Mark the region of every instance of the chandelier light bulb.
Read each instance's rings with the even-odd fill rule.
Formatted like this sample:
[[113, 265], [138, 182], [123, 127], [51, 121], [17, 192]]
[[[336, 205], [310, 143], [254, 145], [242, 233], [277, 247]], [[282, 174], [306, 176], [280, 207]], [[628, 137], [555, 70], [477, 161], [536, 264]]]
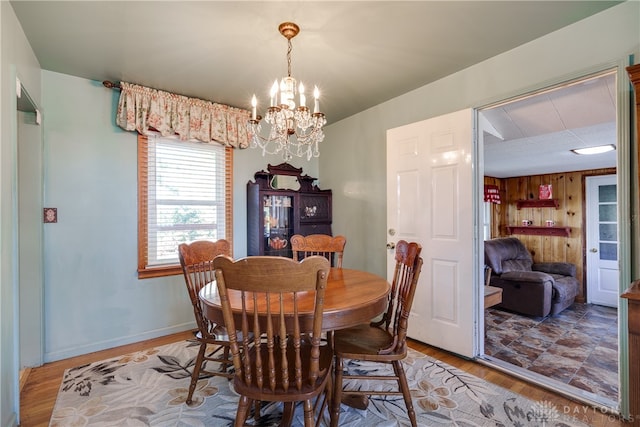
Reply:
[[280, 103], [281, 105], [285, 105], [287, 104], [287, 100], [286, 85], [284, 79], [285, 78], [283, 78], [280, 83]]
[[[310, 158], [319, 156], [318, 144], [324, 139], [323, 127], [326, 123], [325, 115], [319, 110], [319, 91], [316, 85], [314, 89], [314, 109], [312, 114], [306, 104], [305, 86], [301, 83], [297, 86], [296, 81], [291, 74], [291, 54], [292, 48], [291, 39], [299, 33], [299, 27], [294, 23], [286, 22], [279, 25], [279, 31], [288, 41], [287, 61], [288, 67], [287, 76], [279, 80], [275, 80], [270, 91], [270, 105], [264, 117], [257, 115], [257, 100], [254, 94], [251, 100], [251, 118], [247, 125], [250, 135], [250, 146], [262, 148], [263, 155], [280, 153], [286, 161], [291, 160], [293, 156]], [[299, 105], [296, 109], [296, 95], [298, 96]]]
[[298, 89], [299, 95], [299, 99], [300, 107], [306, 107], [306, 98], [304, 94], [304, 86], [301, 81]]
[[252, 109], [252, 119], [255, 120], [256, 120], [257, 116], [256, 115], [257, 99], [255, 95], [256, 94], [254, 94], [251, 101]]
[[278, 90], [278, 83], [277, 79], [276, 79], [271, 89], [270, 94], [271, 99], [270, 106], [273, 107], [276, 105], [277, 96]]

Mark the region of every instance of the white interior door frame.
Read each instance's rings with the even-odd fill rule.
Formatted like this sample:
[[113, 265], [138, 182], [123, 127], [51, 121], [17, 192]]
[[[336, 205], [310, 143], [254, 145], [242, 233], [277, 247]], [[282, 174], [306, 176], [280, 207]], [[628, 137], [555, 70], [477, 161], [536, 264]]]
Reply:
[[[553, 81], [543, 82], [533, 87], [528, 91], [523, 91], [478, 105], [478, 111], [482, 110], [539, 90], [559, 85], [572, 80], [578, 80], [587, 76], [605, 72], [615, 69], [616, 75], [616, 94], [617, 159], [618, 225], [619, 232], [618, 241], [619, 253], [620, 281], [621, 289], [625, 289], [631, 282], [631, 265], [632, 261], [631, 244], [632, 240], [637, 243], [640, 239], [632, 233], [638, 233], [637, 228], [632, 229], [631, 215], [638, 212], [632, 206], [631, 191], [638, 188], [631, 183], [632, 176], [632, 161], [636, 171], [639, 166], [636, 158], [632, 152], [630, 133], [631, 126], [629, 106], [630, 101], [629, 78], [626, 72], [626, 65], [633, 65], [633, 57], [629, 56], [629, 61], [621, 60], [595, 66], [589, 70], [580, 70], [571, 75], [562, 76]], [[619, 408], [611, 408], [618, 411], [622, 417], [629, 417], [629, 389], [628, 374], [629, 370], [628, 349], [628, 309], [626, 300], [621, 298], [618, 310], [619, 371], [619, 393], [618, 398]], [[482, 167], [483, 163], [480, 156], [483, 150], [482, 139], [478, 137], [479, 162], [475, 172], [478, 180], [482, 181], [484, 172]], [[564, 394], [571, 395], [576, 399], [596, 406], [602, 403], [586, 398], [582, 395], [573, 393], [567, 389], [563, 389]], [[534, 378], [530, 378], [523, 372], [522, 377], [528, 379], [535, 383], [539, 382]], [[478, 360], [493, 366], [498, 366], [484, 358]], [[504, 365], [498, 367], [507, 370]], [[478, 230], [479, 237], [482, 230]], [[635, 254], [636, 260], [639, 254]], [[547, 388], [550, 384], [544, 384]]]

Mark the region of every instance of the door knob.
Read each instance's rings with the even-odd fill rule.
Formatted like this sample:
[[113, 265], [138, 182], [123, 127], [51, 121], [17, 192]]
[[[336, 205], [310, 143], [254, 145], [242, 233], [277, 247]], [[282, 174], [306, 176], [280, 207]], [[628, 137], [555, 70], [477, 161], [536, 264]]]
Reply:
[[390, 242], [386, 244], [387, 248], [388, 249], [395, 249], [395, 244], [394, 242]]
[[590, 251], [590, 252], [595, 253], [599, 252], [597, 251], [599, 250], [595, 248], [591, 248]]

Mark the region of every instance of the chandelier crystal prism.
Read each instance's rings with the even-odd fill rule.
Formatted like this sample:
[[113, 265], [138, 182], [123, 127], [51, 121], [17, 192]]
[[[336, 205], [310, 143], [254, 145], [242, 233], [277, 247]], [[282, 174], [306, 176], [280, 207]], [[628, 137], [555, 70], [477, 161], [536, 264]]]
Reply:
[[[297, 24], [290, 22], [284, 22], [279, 25], [278, 30], [288, 41], [287, 60], [288, 74], [279, 83], [275, 80], [270, 92], [270, 105], [266, 112], [264, 119], [256, 113], [257, 107], [257, 99], [254, 93], [251, 102], [252, 107], [251, 118], [248, 122], [248, 130], [251, 135], [250, 146], [254, 148], [258, 147], [262, 149], [262, 154], [281, 154], [286, 161], [295, 157], [306, 157], [308, 161], [313, 157], [319, 157], [318, 145], [324, 138], [323, 127], [326, 123], [325, 115], [319, 109], [319, 91], [316, 85], [313, 89], [314, 103], [313, 113], [306, 103], [305, 87], [301, 81], [299, 85], [291, 75], [291, 58], [292, 46], [291, 39], [299, 33], [300, 29]], [[296, 95], [298, 95], [298, 104], [296, 107]]]

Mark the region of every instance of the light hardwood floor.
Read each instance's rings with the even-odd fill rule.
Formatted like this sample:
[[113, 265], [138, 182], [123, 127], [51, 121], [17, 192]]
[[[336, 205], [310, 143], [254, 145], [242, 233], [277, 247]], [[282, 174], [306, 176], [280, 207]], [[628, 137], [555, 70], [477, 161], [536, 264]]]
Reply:
[[[41, 367], [31, 369], [25, 380], [21, 393], [21, 427], [39, 427], [48, 425], [64, 371], [69, 368], [153, 347], [191, 338], [194, 336], [191, 331], [181, 333], [80, 356], [46, 364]], [[540, 402], [551, 402], [559, 411], [572, 415], [591, 426], [600, 427], [629, 426], [612, 415], [604, 414], [597, 410], [572, 401], [539, 387], [527, 383], [496, 370], [470, 360], [463, 359], [443, 351], [415, 341], [410, 341], [410, 347], [451, 365], [457, 367], [506, 389]]]

